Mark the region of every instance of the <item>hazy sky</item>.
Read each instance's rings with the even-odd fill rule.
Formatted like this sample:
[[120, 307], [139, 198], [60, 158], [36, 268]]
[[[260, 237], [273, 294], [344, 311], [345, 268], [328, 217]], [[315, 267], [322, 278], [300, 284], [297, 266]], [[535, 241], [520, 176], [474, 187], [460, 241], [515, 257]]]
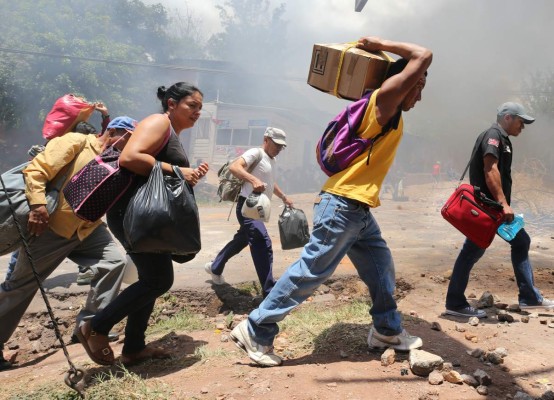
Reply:
[[[415, 42], [431, 49], [435, 55], [422, 101], [415, 110], [405, 115], [406, 127], [413, 132], [442, 138], [469, 134], [473, 137], [488, 126], [495, 118], [496, 107], [506, 101], [522, 100], [521, 84], [533, 72], [554, 69], [554, 47], [551, 42], [554, 32], [554, 0], [369, 0], [361, 13], [354, 12], [354, 0], [271, 0], [272, 5], [284, 3], [287, 7], [283, 18], [287, 21], [287, 43], [275, 46], [286, 46], [289, 56], [286, 75], [306, 79], [313, 44], [354, 41], [361, 36], [372, 35], [400, 41]], [[205, 40], [221, 29], [216, 5], [223, 4], [224, 0], [166, 0], [161, 2], [168, 8], [186, 7], [201, 23]], [[320, 93], [299, 80], [297, 90], [319, 106], [331, 112], [340, 110], [343, 101]], [[545, 118], [538, 116], [537, 122], [529, 129], [547, 137], [551, 142], [554, 136]], [[271, 57], [271, 49], [267, 49], [267, 56]]]

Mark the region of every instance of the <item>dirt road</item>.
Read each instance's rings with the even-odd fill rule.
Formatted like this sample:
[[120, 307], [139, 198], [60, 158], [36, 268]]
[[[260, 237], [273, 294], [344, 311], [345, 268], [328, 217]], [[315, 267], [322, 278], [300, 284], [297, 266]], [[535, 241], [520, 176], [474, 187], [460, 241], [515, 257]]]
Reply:
[[[131, 370], [170, 385], [176, 399], [241, 399], [245, 398], [288, 399], [439, 399], [504, 399], [520, 390], [537, 397], [550, 388], [554, 378], [554, 328], [554, 316], [531, 316], [528, 323], [522, 322], [522, 314], [514, 313], [515, 323], [499, 323], [494, 306], [486, 311], [490, 315], [476, 326], [469, 326], [466, 320], [442, 316], [449, 272], [464, 238], [440, 217], [440, 207], [453, 188], [451, 184], [444, 184], [438, 189], [423, 185], [406, 188], [407, 202], [394, 202], [385, 194], [382, 207], [373, 211], [393, 252], [398, 277], [413, 287], [398, 304], [408, 330], [422, 337], [425, 350], [439, 355], [461, 373], [471, 374], [477, 369], [485, 370], [493, 380], [487, 395], [480, 395], [470, 386], [447, 383], [437, 386], [430, 385], [426, 379], [412, 374], [402, 375], [401, 370], [407, 368], [407, 357], [399, 356], [396, 363], [382, 368], [379, 353], [350, 354], [348, 343], [344, 343], [337, 354], [307, 354], [299, 358], [288, 359], [282, 367], [270, 369], [255, 368], [230, 342], [222, 340], [225, 333], [214, 329], [187, 335], [175, 334], [178, 354], [190, 354], [200, 343], [212, 348], [221, 347], [233, 352], [234, 357], [168, 367], [155, 364]], [[205, 262], [209, 261], [234, 233], [236, 226], [234, 215], [227, 223], [228, 206], [216, 205], [201, 207], [203, 249], [193, 261], [185, 265], [176, 265], [175, 291], [196, 292], [198, 298], [213, 293], [208, 276], [203, 269]], [[499, 303], [511, 304], [517, 302], [517, 292], [509, 256], [509, 246], [498, 237], [473, 271], [467, 293], [479, 298], [484, 291], [490, 291]], [[67, 364], [61, 351], [41, 352], [22, 346], [18, 351], [19, 367], [0, 373], [1, 387], [33, 387], [52, 380], [62, 380]], [[526, 228], [532, 238], [531, 259], [534, 267], [536, 283], [546, 297], [554, 298], [553, 251], [554, 245], [553, 234], [543, 227], [530, 223]], [[66, 298], [52, 301], [57, 310], [70, 307], [70, 303], [83, 297], [68, 295], [83, 292], [84, 288], [75, 284], [76, 266], [67, 261], [44, 284], [51, 293], [68, 294]], [[277, 218], [281, 210], [274, 201], [271, 221], [268, 225], [274, 245], [275, 255], [275, 276], [279, 275], [299, 254], [298, 250], [280, 251]], [[230, 262], [225, 272], [225, 279], [232, 285], [256, 279], [249, 253], [245, 250]], [[467, 354], [467, 350], [478, 348], [491, 350], [502, 346], [509, 352], [501, 365], [485, 363]], [[74, 362], [95, 371], [79, 345], [70, 345], [69, 351]], [[315, 194], [293, 196], [297, 207], [303, 208], [311, 219], [311, 202]], [[356, 273], [346, 258], [337, 269], [337, 277], [348, 277]], [[35, 298], [29, 312], [40, 312], [44, 307], [41, 298]], [[8, 259], [5, 255], [0, 262], [0, 275], [4, 274]], [[438, 322], [440, 330], [431, 329], [432, 322]], [[21, 326], [22, 331], [29, 322], [27, 318]], [[367, 333], [369, 325], [358, 327]], [[117, 355], [121, 349], [119, 343], [114, 349]], [[8, 392], [0, 391], [0, 398], [4, 396]], [[476, 339], [468, 340], [470, 332]]]

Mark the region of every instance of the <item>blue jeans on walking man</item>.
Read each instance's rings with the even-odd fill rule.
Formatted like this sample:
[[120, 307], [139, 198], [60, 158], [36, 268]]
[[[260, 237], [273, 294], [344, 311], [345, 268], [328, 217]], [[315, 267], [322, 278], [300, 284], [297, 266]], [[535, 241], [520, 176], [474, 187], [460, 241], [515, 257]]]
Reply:
[[318, 286], [331, 276], [344, 256], [348, 255], [360, 277], [368, 287], [373, 304], [369, 311], [373, 319], [374, 328], [381, 334], [390, 336], [402, 333], [401, 320], [393, 295], [395, 286], [395, 271], [391, 253], [369, 208], [337, 195], [321, 192], [319, 202], [314, 207], [313, 231], [309, 242], [302, 251], [300, 259], [290, 266], [276, 283], [272, 290], [256, 310], [252, 311], [248, 318], [249, 332], [257, 343], [267, 346], [271, 345], [279, 330], [277, 323], [313, 293]]
[[[531, 240], [529, 236], [522, 228], [510, 243], [511, 247], [511, 259], [516, 280], [519, 290], [518, 300], [520, 304], [531, 305], [536, 305], [542, 303], [543, 299], [539, 291], [534, 285], [534, 281], [532, 267], [529, 258], [529, 251]], [[462, 249], [454, 265], [452, 275], [450, 281], [446, 298], [446, 309], [455, 310], [470, 306], [464, 294], [467, 287], [470, 273], [474, 265], [485, 253], [485, 249], [481, 249], [467, 238]]]
[[228, 260], [242, 251], [247, 246], [249, 246], [252, 258], [262, 289], [264, 298], [271, 291], [275, 283], [272, 272], [273, 262], [273, 256], [272, 243], [263, 221], [243, 217], [241, 210], [246, 199], [242, 196], [237, 200], [236, 215], [240, 226], [233, 238], [218, 254], [212, 263], [211, 269], [213, 274], [221, 276]]

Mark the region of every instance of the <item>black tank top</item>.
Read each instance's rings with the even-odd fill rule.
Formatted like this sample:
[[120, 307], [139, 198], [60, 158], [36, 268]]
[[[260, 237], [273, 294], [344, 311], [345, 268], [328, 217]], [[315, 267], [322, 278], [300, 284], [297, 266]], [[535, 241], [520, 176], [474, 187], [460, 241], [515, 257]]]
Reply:
[[169, 140], [155, 158], [160, 161], [166, 162], [170, 164], [179, 166], [180, 167], [190, 167], [190, 163], [187, 155], [181, 143], [172, 126], [170, 124], [170, 135]]
[[[122, 224], [125, 211], [131, 198], [139, 187], [147, 181], [148, 177], [136, 175], [132, 184], [124, 194], [109, 211], [107, 215], [108, 224], [113, 234], [123, 243], [124, 241]], [[190, 167], [190, 163], [187, 155], [181, 143], [172, 126], [170, 124], [170, 136], [168, 141], [159, 153], [155, 156], [156, 160], [165, 162], [182, 167]]]

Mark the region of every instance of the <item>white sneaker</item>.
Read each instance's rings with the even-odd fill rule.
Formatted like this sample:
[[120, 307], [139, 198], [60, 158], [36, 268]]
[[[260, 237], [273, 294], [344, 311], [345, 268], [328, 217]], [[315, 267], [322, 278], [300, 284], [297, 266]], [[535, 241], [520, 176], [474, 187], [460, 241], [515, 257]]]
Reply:
[[281, 365], [282, 361], [281, 357], [274, 354], [273, 350], [273, 346], [264, 346], [255, 342], [248, 332], [248, 321], [244, 320], [235, 327], [230, 334], [230, 337], [240, 349], [246, 351], [251, 360], [260, 365], [269, 367]]
[[550, 309], [554, 309], [554, 301], [550, 300], [546, 298], [543, 298], [542, 302], [540, 304], [534, 305], [528, 305], [524, 303], [519, 303], [520, 309], [542, 308]]
[[212, 264], [212, 262], [207, 262], [209, 263], [206, 263], [204, 268], [206, 273], [207, 273], [212, 276], [211, 277], [213, 284], [218, 285], [222, 285], [226, 283], [224, 278], [223, 275], [217, 275], [213, 273], [211, 268]]
[[389, 347], [401, 352], [405, 352], [422, 347], [422, 341], [419, 337], [410, 335], [405, 329], [398, 335], [390, 336], [386, 336], [379, 333], [372, 327], [370, 330], [368, 337], [368, 344], [370, 349], [384, 349]]

